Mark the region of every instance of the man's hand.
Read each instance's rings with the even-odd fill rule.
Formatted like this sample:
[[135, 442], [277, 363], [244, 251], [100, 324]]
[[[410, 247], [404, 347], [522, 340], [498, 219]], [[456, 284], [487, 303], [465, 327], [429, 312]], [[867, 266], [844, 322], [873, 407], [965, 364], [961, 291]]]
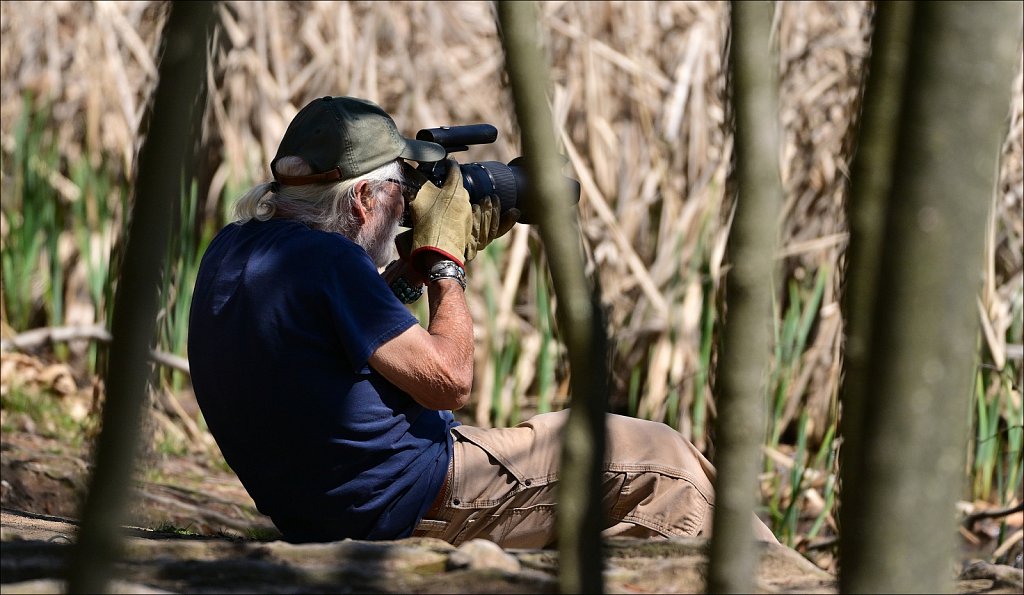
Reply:
[[478, 252], [482, 250], [494, 240], [502, 236], [510, 230], [518, 220], [521, 211], [514, 208], [510, 209], [503, 214], [500, 213], [500, 200], [492, 195], [487, 197], [478, 204], [472, 204], [472, 232], [468, 240], [465, 255], [466, 262], [473, 260]]
[[[408, 229], [396, 235], [395, 240], [395, 244], [399, 260], [403, 264], [402, 271], [405, 277], [412, 282], [422, 285], [427, 279], [416, 267], [412, 266], [411, 254], [413, 241], [413, 229]], [[390, 283], [393, 279], [385, 277]], [[425, 267], [426, 271], [430, 267]]]
[[423, 184], [416, 197], [409, 205], [412, 221], [412, 233], [411, 260], [421, 273], [425, 272], [421, 257], [425, 252], [434, 252], [463, 265], [463, 260], [472, 230], [473, 217], [468, 193], [463, 186], [461, 171], [457, 163], [449, 158], [448, 175], [441, 189], [429, 182]]

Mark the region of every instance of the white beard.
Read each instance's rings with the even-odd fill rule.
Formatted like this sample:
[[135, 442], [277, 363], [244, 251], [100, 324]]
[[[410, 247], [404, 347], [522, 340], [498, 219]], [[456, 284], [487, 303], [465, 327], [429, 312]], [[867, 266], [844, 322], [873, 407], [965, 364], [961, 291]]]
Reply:
[[381, 268], [397, 258], [397, 249], [394, 243], [394, 239], [398, 232], [400, 218], [390, 218], [383, 216], [373, 217], [373, 225], [361, 227], [354, 241], [365, 249], [377, 268]]

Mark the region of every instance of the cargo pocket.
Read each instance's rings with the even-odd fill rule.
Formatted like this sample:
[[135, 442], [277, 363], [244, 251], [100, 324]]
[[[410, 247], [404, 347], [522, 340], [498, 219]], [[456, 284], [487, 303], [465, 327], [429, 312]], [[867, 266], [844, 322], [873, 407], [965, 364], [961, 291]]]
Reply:
[[455, 474], [452, 483], [452, 495], [451, 506], [458, 508], [490, 508], [500, 505], [526, 485], [527, 480], [505, 452], [486, 435], [490, 432], [495, 432], [467, 426], [457, 426], [452, 430], [456, 440]]
[[636, 468], [627, 472], [625, 485], [615, 509], [622, 514], [621, 519], [650, 529], [666, 537], [679, 536], [697, 536], [702, 530], [711, 506], [709, 498], [688, 473], [655, 468]]
[[455, 543], [475, 538], [484, 538], [500, 544], [504, 547], [544, 547], [552, 539], [554, 524], [554, 500], [550, 493], [554, 488], [553, 481], [556, 476], [550, 468], [538, 467], [535, 473], [530, 473], [530, 461], [523, 461], [524, 453], [531, 451], [533, 434], [530, 429], [521, 427], [491, 430], [462, 426], [453, 429], [457, 442], [455, 464], [456, 468], [451, 506], [470, 511]]

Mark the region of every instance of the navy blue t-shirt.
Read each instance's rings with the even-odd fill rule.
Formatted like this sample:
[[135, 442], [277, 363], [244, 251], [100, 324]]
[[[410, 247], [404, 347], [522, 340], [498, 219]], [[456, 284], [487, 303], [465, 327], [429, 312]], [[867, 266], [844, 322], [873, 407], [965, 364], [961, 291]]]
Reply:
[[450, 411], [427, 410], [368, 366], [368, 358], [380, 346], [418, 321], [394, 296], [363, 249], [340, 234], [317, 231], [288, 220], [250, 221], [243, 225], [229, 224], [216, 235], [203, 256], [192, 301], [188, 348], [193, 388], [205, 419], [227, 461], [257, 505], [291, 541], [322, 541], [344, 539], [393, 539], [408, 536], [442, 487], [452, 450], [451, 426], [457, 425]]

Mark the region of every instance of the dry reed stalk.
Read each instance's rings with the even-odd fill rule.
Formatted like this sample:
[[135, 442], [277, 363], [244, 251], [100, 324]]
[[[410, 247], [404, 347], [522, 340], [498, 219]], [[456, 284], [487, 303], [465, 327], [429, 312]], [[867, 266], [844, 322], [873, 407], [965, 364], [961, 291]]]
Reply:
[[999, 173], [986, 243], [986, 264], [984, 288], [979, 299], [979, 309], [987, 347], [997, 368], [1002, 370], [1010, 357], [1017, 359], [1018, 387], [1016, 394], [1020, 394], [1019, 387], [1024, 381], [1024, 345], [1007, 345], [1007, 331], [1013, 323], [1013, 306], [1019, 308], [1024, 295], [1024, 208], [1024, 151], [1021, 144], [1024, 137], [1024, 105], [1022, 89], [1024, 85], [1024, 57], [1022, 57], [1012, 88], [1012, 96], [1008, 116], [1009, 132], [1001, 148]]
[[[542, 2], [543, 31], [552, 66], [552, 113], [571, 161], [565, 172], [585, 182], [579, 209], [589, 268], [600, 276], [608, 325], [613, 341], [614, 402], [621, 408], [634, 366], [641, 369], [642, 410], [655, 417], [666, 415], [668, 394], [679, 394], [681, 428], [703, 448], [703, 433], [688, 425], [688, 409], [700, 396], [713, 415], [710, 376], [701, 377], [701, 308], [718, 293], [731, 211], [725, 188], [732, 142], [727, 126], [724, 70], [728, 4], [716, 2], [608, 2]], [[505, 82], [493, 8], [489, 2], [431, 3], [349, 2], [226, 2], [221, 11], [223, 25], [217, 71], [212, 73], [205, 140], [211, 151], [205, 216], [218, 221], [245, 184], [268, 179], [268, 164], [291, 117], [309, 100], [328, 93], [370, 97], [390, 112], [407, 135], [422, 127], [487, 121], [502, 131], [497, 143], [459, 155], [460, 161], [508, 160], [518, 154], [518, 132]], [[787, 199], [779, 257], [790, 279], [811, 280], [822, 266], [831, 271], [820, 313], [788, 398], [790, 415], [803, 406], [813, 410], [815, 438], [834, 420], [843, 330], [838, 305], [845, 237], [845, 184], [870, 19], [870, 2], [783, 2], [779, 2], [774, 25], [780, 57], [780, 165]], [[0, 113], [4, 166], [4, 204], [8, 202], [13, 133], [25, 91], [36, 94], [35, 108], [53, 102], [53, 133], [67, 161], [86, 153], [95, 165], [103, 154], [117, 157], [126, 176], [134, 163], [138, 117], [153, 85], [153, 57], [164, 4], [141, 2], [5, 2], [0, 5]], [[535, 233], [524, 227], [507, 237], [500, 275], [492, 275], [476, 262], [470, 272], [480, 354], [502, 346], [514, 336], [525, 346], [539, 342], [529, 250]], [[1011, 128], [1004, 150], [984, 309], [995, 336], [1005, 336], [1012, 305], [1021, 301], [1021, 77], [1013, 88]], [[514, 364], [517, 381], [502, 389], [514, 398], [536, 399], [534, 361]], [[481, 288], [491, 282], [498, 297], [498, 323], [489, 331], [481, 323]], [[479, 361], [478, 422], [490, 420], [489, 361]], [[567, 381], [559, 367], [556, 393], [564, 399]]]
[[[783, 279], [812, 280], [823, 266], [829, 275], [819, 312], [838, 311], [848, 226], [845, 207], [849, 166], [856, 137], [862, 83], [870, 49], [872, 4], [868, 2], [780, 2], [777, 6], [777, 38], [779, 57], [781, 149], [780, 163], [785, 200], [780, 218], [782, 240], [779, 257], [783, 263]], [[812, 442], [820, 441], [828, 427], [822, 416], [832, 409], [837, 395], [836, 370], [840, 364], [843, 327], [837, 315], [827, 320], [819, 314], [812, 340], [800, 361], [797, 381], [788, 387], [786, 414], [779, 423], [788, 425], [800, 404], [813, 412]], [[788, 306], [786, 286], [777, 289], [781, 312]]]

